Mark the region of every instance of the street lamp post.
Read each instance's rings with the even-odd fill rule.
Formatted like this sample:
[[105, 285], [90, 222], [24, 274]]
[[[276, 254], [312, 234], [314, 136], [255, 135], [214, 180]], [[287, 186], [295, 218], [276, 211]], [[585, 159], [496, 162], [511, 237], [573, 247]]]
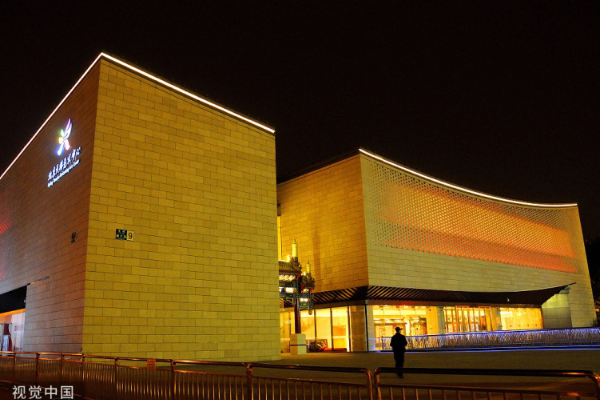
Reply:
[[288, 257], [287, 261], [279, 260], [279, 279], [280, 297], [292, 303], [294, 311], [294, 333], [290, 338], [290, 352], [293, 354], [306, 354], [306, 336], [302, 334], [301, 319], [301, 311], [304, 307], [312, 311], [312, 292], [315, 286], [315, 281], [311, 274], [311, 266], [309, 262], [304, 269], [300, 263], [298, 256], [298, 246], [295, 240], [292, 245], [292, 256]]

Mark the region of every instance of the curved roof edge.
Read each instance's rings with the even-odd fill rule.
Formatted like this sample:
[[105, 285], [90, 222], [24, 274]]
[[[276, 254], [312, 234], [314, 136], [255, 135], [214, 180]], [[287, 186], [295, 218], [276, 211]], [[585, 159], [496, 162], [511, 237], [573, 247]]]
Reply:
[[410, 174], [428, 181], [457, 191], [491, 200], [517, 205], [544, 208], [564, 208], [577, 207], [577, 203], [540, 203], [523, 201], [505, 198], [473, 190], [441, 180], [406, 167], [378, 155], [367, 150], [360, 148], [359, 152], [369, 157]]
[[276, 133], [274, 129], [234, 111], [173, 84], [157, 76], [143, 70], [118, 58], [106, 53], [102, 52], [95, 59], [46, 119], [27, 143], [0, 176], [0, 180], [4, 177], [18, 159], [58, 110], [71, 94], [97, 63], [102, 58], [106, 59], [125, 68], [184, 95], [245, 122], [272, 134]]

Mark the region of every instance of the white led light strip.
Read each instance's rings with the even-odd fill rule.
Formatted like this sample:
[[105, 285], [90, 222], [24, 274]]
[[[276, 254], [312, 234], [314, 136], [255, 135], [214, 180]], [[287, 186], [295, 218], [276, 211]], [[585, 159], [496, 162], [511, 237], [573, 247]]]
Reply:
[[223, 107], [176, 86], [137, 68], [118, 59], [104, 53], [102, 52], [100, 56], [104, 57], [133, 71], [148, 78], [194, 99], [235, 117], [258, 127], [273, 134], [275, 130]]
[[88, 68], [71, 89], [52, 112], [21, 151], [11, 163], [8, 167], [3, 173], [0, 177], [0, 180], [5, 176], [8, 171], [35, 138], [57, 111], [79, 84], [81, 82], [102, 56], [103, 54], [101, 53]]
[[105, 53], [100, 53], [98, 56], [69, 91], [40, 127], [29, 141], [2, 174], [0, 180], [4, 177], [17, 160], [26, 149], [54, 115], [66, 100], [100, 59], [104, 57], [124, 67], [172, 89], [193, 99], [210, 106], [234, 117], [240, 119], [264, 130], [270, 133], [275, 133], [274, 129], [236, 113], [221, 106], [198, 96], [137, 68]]
[[508, 199], [479, 192], [472, 190], [446, 182], [421, 173], [403, 166], [395, 163], [377, 155], [369, 152], [363, 149], [359, 149], [360, 152], [370, 157], [389, 165], [419, 177], [443, 186], [456, 190], [481, 197], [503, 202], [520, 205], [549, 208], [557, 208], [576, 207], [578, 203], [551, 204], [527, 202]]

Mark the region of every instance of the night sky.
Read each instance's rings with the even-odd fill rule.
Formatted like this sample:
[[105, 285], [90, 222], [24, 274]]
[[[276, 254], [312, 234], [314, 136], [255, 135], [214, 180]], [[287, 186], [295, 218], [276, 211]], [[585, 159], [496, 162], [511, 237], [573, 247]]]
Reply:
[[0, 171], [2, 173], [101, 50], [111, 53], [188, 89], [276, 128], [278, 175], [284, 176], [319, 161], [363, 147], [426, 174], [480, 191], [511, 198], [537, 202], [578, 202], [585, 238], [600, 237], [600, 162], [597, 154], [600, 117], [600, 1], [533, 2], [529, 1], [430, 2], [426, 1], [218, 1], [48, 1], [0, 0], [0, 117]]

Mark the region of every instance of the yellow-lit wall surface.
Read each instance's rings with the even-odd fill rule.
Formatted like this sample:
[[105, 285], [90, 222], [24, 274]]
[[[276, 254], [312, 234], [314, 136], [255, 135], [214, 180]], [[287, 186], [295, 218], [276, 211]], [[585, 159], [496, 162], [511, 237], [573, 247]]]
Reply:
[[365, 210], [368, 244], [369, 284], [374, 285], [461, 291], [519, 291], [546, 288], [576, 283], [569, 288], [569, 301], [573, 326], [590, 326], [594, 318], [593, 301], [577, 206], [562, 208], [536, 207], [495, 201], [458, 191], [409, 174], [365, 155], [361, 155], [362, 179], [365, 196]]
[[[275, 142], [273, 135], [226, 116], [102, 59], [100, 76], [94, 162], [92, 180], [89, 240], [87, 262], [83, 349], [85, 353], [230, 360], [271, 360], [280, 357], [277, 284]], [[115, 229], [135, 230], [135, 242], [115, 240]]]
[[[369, 285], [378, 286], [463, 291], [519, 291], [539, 289], [571, 284], [568, 297], [572, 326], [590, 326], [595, 317], [589, 277], [577, 206], [558, 208], [527, 206], [492, 200], [463, 192], [415, 176], [362, 153], [277, 185], [281, 210], [281, 232], [284, 254], [294, 238], [298, 241], [300, 263], [312, 262], [317, 292]], [[548, 320], [546, 326], [553, 326], [553, 321]]]
[[[103, 57], [89, 72], [0, 181], [0, 294], [46, 277], [42, 282], [28, 286], [24, 340], [26, 351], [59, 351], [106, 355], [251, 361], [280, 358], [277, 268], [275, 141], [273, 134], [190, 98]], [[58, 132], [72, 119], [71, 146], [81, 146], [80, 163], [53, 186], [47, 187], [48, 172], [62, 159], [56, 155]], [[115, 240], [116, 229], [135, 231], [135, 241]], [[77, 240], [71, 244], [71, 232], [77, 232]]]
[[309, 262], [313, 265], [312, 274], [316, 278], [317, 291], [333, 290], [368, 285], [364, 205], [359, 156], [350, 158], [285, 182], [278, 185], [278, 201], [280, 206], [283, 255], [290, 253], [293, 240], [297, 240], [300, 260], [303, 264]]
[[[35, 351], [80, 352], [82, 340], [84, 286], [93, 144], [98, 93], [99, 69], [97, 65], [71, 94], [24, 151], [0, 181], [0, 294], [35, 282], [39, 282], [28, 286], [24, 335], [24, 351]], [[72, 122], [70, 145], [74, 148], [82, 147], [79, 157], [80, 163], [51, 187], [47, 187], [49, 174], [70, 152], [64, 152], [61, 156], [57, 155], [59, 132], [65, 128], [69, 118]], [[71, 244], [71, 235], [77, 231], [78, 239]]]

